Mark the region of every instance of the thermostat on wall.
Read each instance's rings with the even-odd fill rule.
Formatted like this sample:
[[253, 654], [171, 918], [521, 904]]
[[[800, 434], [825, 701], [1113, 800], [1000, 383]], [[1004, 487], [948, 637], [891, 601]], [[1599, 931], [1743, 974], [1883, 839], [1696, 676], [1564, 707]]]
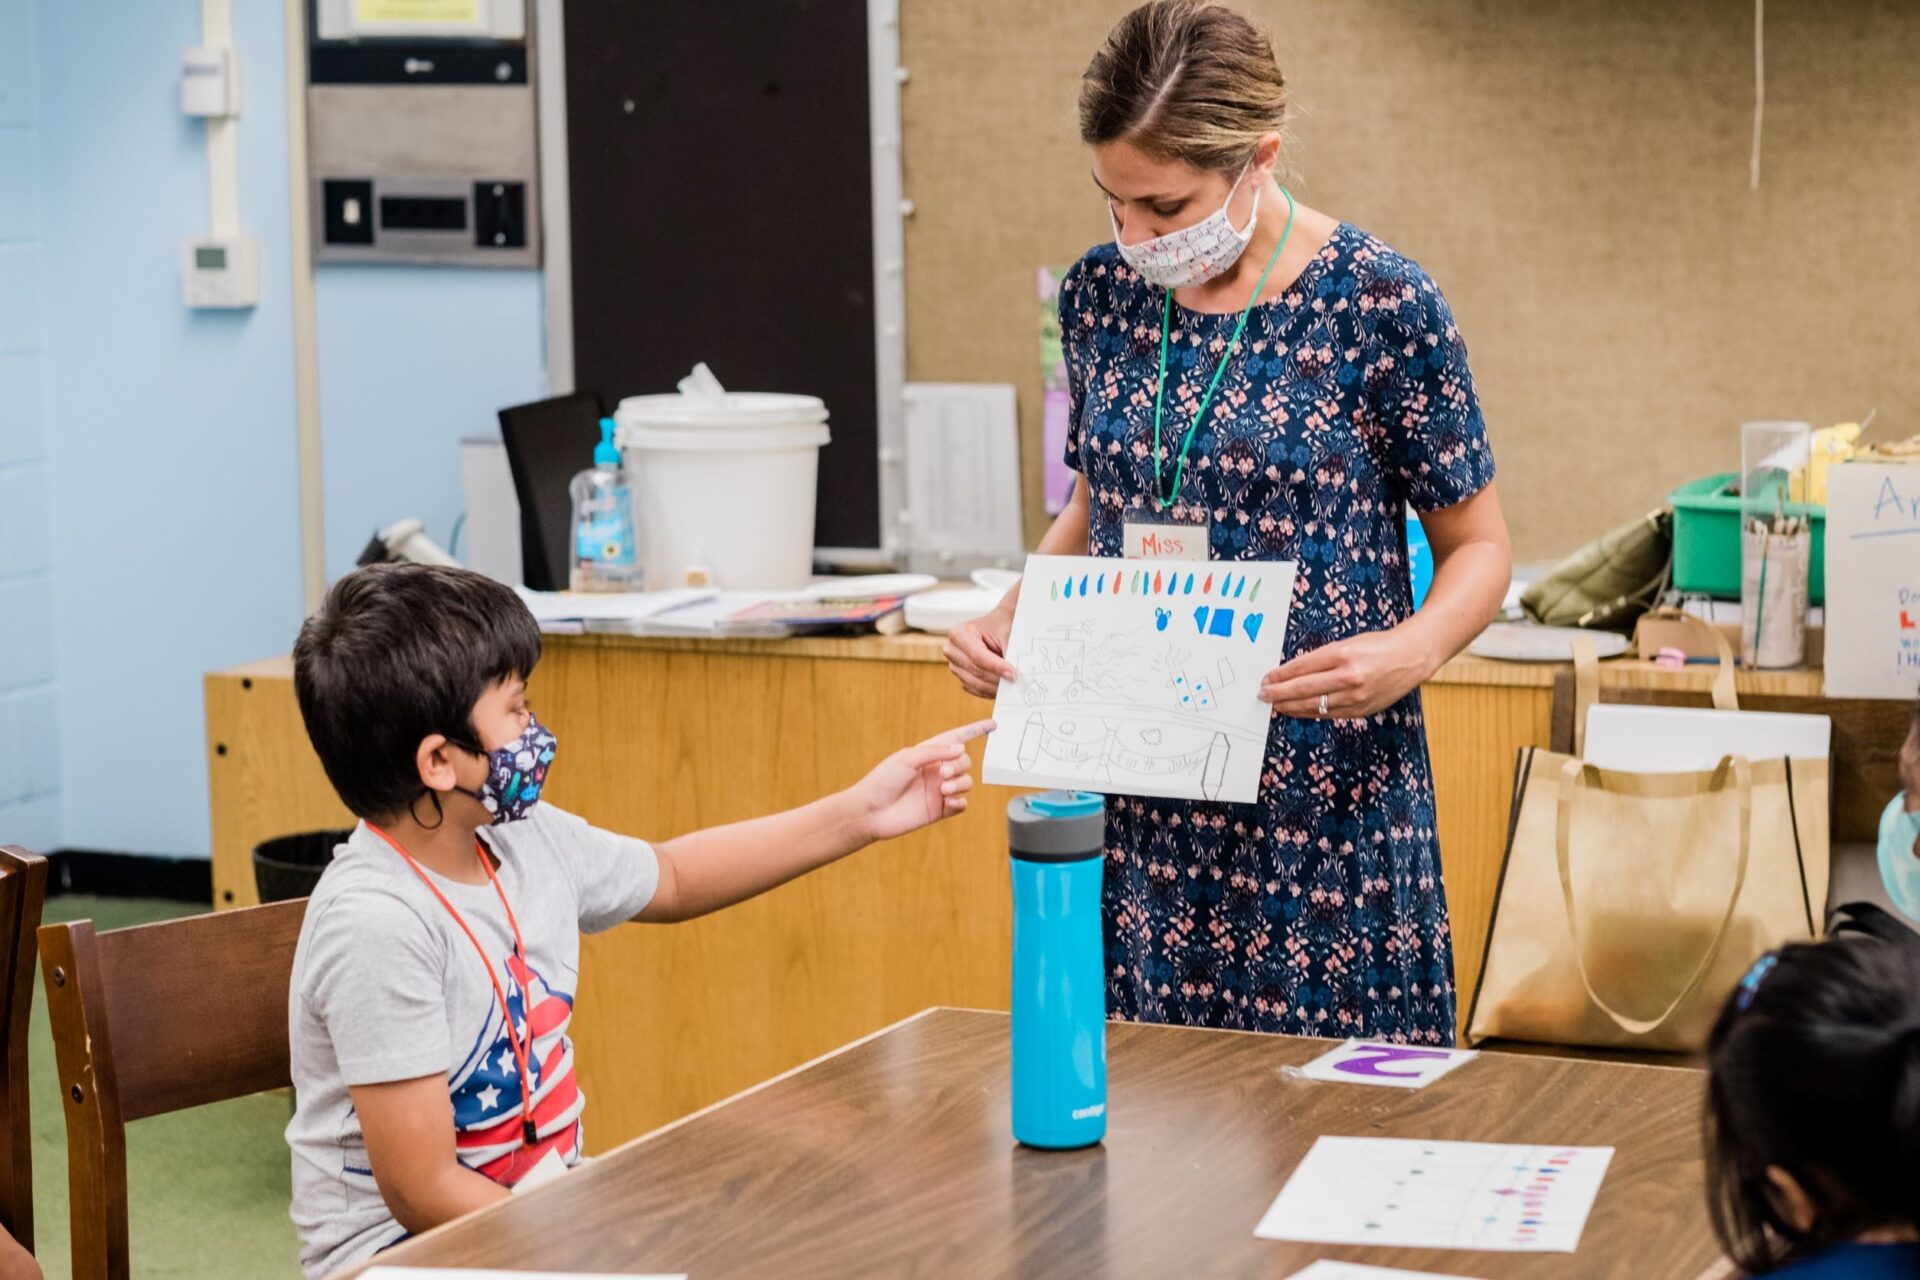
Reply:
[[183, 303], [190, 308], [238, 309], [256, 306], [258, 299], [258, 260], [257, 241], [251, 236], [191, 238], [182, 242], [182, 281]]

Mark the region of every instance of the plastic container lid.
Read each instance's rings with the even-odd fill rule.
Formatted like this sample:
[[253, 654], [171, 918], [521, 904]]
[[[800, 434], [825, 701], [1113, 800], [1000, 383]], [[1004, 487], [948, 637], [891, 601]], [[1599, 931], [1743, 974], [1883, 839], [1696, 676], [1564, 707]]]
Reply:
[[827, 422], [828, 413], [823, 401], [813, 396], [776, 393], [729, 392], [716, 396], [688, 396], [677, 394], [638, 395], [620, 400], [616, 413], [624, 427], [678, 428], [699, 427], [721, 430], [750, 427], [817, 424]]
[[1105, 829], [1104, 796], [1089, 792], [1054, 791], [1017, 797], [1008, 804], [1009, 844], [1012, 855], [1024, 861], [1061, 862], [1090, 860], [1103, 856]]
[[727, 391], [704, 362], [678, 383], [679, 393], [631, 396], [622, 400], [615, 411], [619, 422], [618, 443], [624, 449], [689, 452], [741, 452], [822, 447], [830, 442], [826, 407], [818, 397], [791, 394]]
[[703, 453], [748, 453], [822, 447], [831, 442], [830, 433], [824, 423], [770, 426], [751, 429], [735, 427], [691, 427], [684, 429], [657, 429], [635, 425], [622, 425], [617, 434], [617, 442], [622, 449]]
[[1028, 805], [1035, 813], [1047, 818], [1078, 817], [1104, 812], [1105, 797], [1098, 793], [1082, 791], [1049, 791], [1026, 797]]

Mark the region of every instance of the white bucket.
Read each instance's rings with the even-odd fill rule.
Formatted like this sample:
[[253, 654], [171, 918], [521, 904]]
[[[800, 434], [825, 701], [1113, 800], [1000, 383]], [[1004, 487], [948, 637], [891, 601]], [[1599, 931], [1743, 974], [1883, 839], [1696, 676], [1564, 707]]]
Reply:
[[616, 410], [617, 440], [634, 494], [636, 525], [650, 591], [704, 584], [732, 590], [782, 590], [803, 587], [812, 576], [818, 450], [830, 441], [825, 404], [810, 396], [734, 392], [717, 395], [647, 395], [623, 399]]

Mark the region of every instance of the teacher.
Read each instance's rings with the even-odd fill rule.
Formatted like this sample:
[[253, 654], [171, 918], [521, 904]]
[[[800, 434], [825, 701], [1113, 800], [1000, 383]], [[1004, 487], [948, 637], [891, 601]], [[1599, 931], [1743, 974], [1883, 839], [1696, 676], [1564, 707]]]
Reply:
[[[1114, 795], [1107, 802], [1104, 920], [1109, 1014], [1121, 1020], [1446, 1045], [1455, 1038], [1453, 963], [1419, 686], [1495, 617], [1510, 580], [1510, 550], [1481, 413], [1460, 334], [1441, 292], [1417, 265], [1367, 233], [1302, 204], [1275, 178], [1284, 150], [1287, 95], [1268, 37], [1238, 13], [1197, 0], [1157, 0], [1123, 17], [1085, 72], [1078, 113], [1096, 187], [1110, 209], [1115, 240], [1086, 252], [1059, 287], [1060, 325], [1071, 390], [1066, 463], [1080, 473], [1071, 501], [1040, 542], [1041, 552], [1119, 557], [1183, 544], [1196, 559], [1298, 561], [1284, 665], [1264, 675], [1259, 696], [1274, 707], [1258, 800], [1249, 806]], [[1005, 654], [1018, 587], [991, 614], [950, 634], [945, 656], [962, 685], [982, 698], [1019, 676]], [[1407, 506], [1419, 509], [1436, 561], [1429, 596], [1413, 612], [1405, 531]]]

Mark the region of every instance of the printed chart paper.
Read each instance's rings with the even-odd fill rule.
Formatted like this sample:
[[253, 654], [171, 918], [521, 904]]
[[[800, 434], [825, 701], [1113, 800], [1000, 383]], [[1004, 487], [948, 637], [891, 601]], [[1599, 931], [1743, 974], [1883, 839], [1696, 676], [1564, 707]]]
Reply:
[[1911, 700], [1920, 690], [1920, 464], [1846, 462], [1829, 470], [1826, 533], [1826, 620], [1825, 687], [1827, 696]]
[[989, 738], [982, 777], [987, 783], [1244, 803], [1256, 800], [1272, 709], [1257, 697], [1262, 677], [1281, 662], [1296, 569], [1295, 562], [1159, 562], [1035, 555], [1028, 559], [1007, 652], [1020, 678], [1000, 684], [994, 714], [1000, 728]]
[[1471, 1278], [1372, 1266], [1342, 1261], [1322, 1259], [1293, 1274], [1288, 1280], [1469, 1280]]
[[1419, 1089], [1478, 1056], [1477, 1051], [1447, 1049], [1350, 1040], [1300, 1068], [1300, 1073], [1309, 1078], [1332, 1083], [1351, 1083], [1407, 1089]]
[[1255, 1230], [1260, 1238], [1332, 1244], [1499, 1251], [1574, 1253], [1613, 1153], [1613, 1148], [1533, 1146], [1322, 1136], [1304, 1158]]

